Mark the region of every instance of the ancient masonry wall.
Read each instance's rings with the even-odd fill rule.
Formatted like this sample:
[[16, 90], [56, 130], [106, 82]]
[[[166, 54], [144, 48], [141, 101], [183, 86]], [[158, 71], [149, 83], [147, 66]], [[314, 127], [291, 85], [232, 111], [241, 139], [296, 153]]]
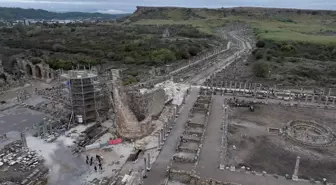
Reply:
[[169, 180], [176, 181], [190, 185], [238, 185], [238, 184], [227, 182], [223, 182], [212, 179], [208, 179], [204, 181], [198, 176], [189, 171], [169, 169]]
[[151, 117], [148, 117], [141, 122], [139, 122], [134, 114], [128, 105], [127, 95], [120, 84], [120, 80], [119, 71], [117, 70], [113, 70], [111, 71], [113, 80], [112, 79], [113, 102], [114, 103], [117, 131], [117, 133], [122, 137], [128, 139], [135, 139], [140, 138], [148, 134], [151, 121]]
[[150, 92], [146, 93], [143, 94], [138, 91], [140, 90], [131, 90], [127, 92], [127, 97], [128, 97], [127, 101], [130, 108], [133, 112], [137, 118], [139, 120], [143, 120], [145, 117], [150, 116], [157, 116], [163, 109], [164, 105], [165, 91], [162, 89], [157, 89]]
[[29, 60], [23, 59], [16, 59], [16, 62], [15, 67], [16, 65], [19, 69], [19, 70], [23, 71], [26, 77], [30, 77], [35, 79], [39, 79], [45, 81], [49, 81], [53, 79], [57, 76], [57, 72], [50, 68], [48, 64], [42, 63], [36, 64], [32, 64]]

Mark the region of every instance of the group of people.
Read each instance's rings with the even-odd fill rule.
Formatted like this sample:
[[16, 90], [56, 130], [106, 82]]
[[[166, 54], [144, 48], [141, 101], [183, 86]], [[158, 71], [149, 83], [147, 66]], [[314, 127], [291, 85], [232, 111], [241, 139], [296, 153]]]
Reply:
[[[94, 169], [96, 173], [98, 169], [99, 167], [99, 170], [103, 170], [102, 166], [103, 158], [102, 156], [98, 155], [96, 155], [96, 159], [95, 161], [93, 156], [89, 157], [91, 156], [86, 156], [86, 164], [89, 164], [90, 166], [94, 165]], [[98, 168], [97, 167], [98, 164]]]

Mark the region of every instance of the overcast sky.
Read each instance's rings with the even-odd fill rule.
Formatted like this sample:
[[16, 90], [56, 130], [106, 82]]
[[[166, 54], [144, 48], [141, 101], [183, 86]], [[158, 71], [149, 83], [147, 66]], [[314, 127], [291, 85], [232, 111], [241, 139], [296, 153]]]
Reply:
[[135, 11], [136, 6], [170, 6], [193, 7], [199, 7], [216, 8], [225, 7], [248, 6], [269, 7], [290, 8], [313, 9], [319, 9], [336, 10], [336, 0], [0, 0], [0, 6], [5, 7], [17, 7], [26, 8], [45, 9], [45, 10], [61, 12], [66, 11], [97, 12], [112, 13], [131, 13]]

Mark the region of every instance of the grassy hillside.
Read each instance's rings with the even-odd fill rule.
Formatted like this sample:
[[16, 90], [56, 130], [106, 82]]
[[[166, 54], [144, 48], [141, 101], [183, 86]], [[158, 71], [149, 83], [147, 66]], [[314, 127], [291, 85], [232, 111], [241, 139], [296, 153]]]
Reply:
[[[214, 28], [225, 26], [230, 23], [239, 22], [248, 24], [253, 30], [257, 40], [257, 49], [253, 51], [249, 61], [241, 66], [246, 71], [250, 71], [248, 76], [242, 75], [242, 80], [250, 80], [290, 85], [327, 86], [336, 86], [336, 11], [323, 11], [288, 9], [252, 8], [230, 8], [214, 9], [159, 7], [138, 7], [137, 11], [127, 19], [131, 24], [152, 25], [157, 25], [186, 24], [191, 25], [203, 32], [210, 34], [214, 34]], [[262, 74], [258, 73], [261, 71], [265, 72]]]
[[204, 32], [211, 33], [213, 28], [221, 26], [229, 22], [235, 21], [239, 21], [247, 23], [254, 28], [259, 39], [262, 39], [278, 41], [291, 41], [306, 42], [320, 44], [329, 44], [336, 45], [336, 11], [330, 11], [299, 10], [289, 9], [277, 9], [255, 8], [238, 8], [206, 9], [179, 8], [165, 7], [159, 8], [143, 7], [138, 7], [137, 11], [128, 19], [134, 24], [190, 24], [195, 26]]
[[72, 12], [61, 13], [51, 12], [39, 9], [30, 9], [14, 8], [10, 8], [0, 7], [0, 19], [8, 20], [27, 19], [42, 19], [46, 20], [55, 19], [69, 19], [90, 18], [111, 19], [115, 19], [128, 15], [126, 14], [110, 14], [94, 13]]

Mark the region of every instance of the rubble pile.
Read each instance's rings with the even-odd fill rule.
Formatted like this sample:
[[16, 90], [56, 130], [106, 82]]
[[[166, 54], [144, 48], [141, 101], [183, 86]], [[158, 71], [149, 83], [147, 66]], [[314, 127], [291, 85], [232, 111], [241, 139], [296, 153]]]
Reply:
[[22, 104], [22, 107], [28, 108], [32, 110], [39, 111], [44, 113], [49, 114], [55, 117], [62, 118], [64, 118], [68, 116], [71, 112], [70, 108], [69, 110], [68, 108], [70, 107], [65, 107], [58, 104], [60, 103], [52, 102], [44, 102], [46, 103], [41, 103], [36, 105], [32, 105]]
[[33, 182], [44, 181], [49, 170], [43, 166], [43, 158], [34, 151], [29, 150], [28, 148], [24, 147], [21, 141], [14, 141], [3, 148], [0, 152], [0, 169], [6, 172], [6, 175], [2, 175], [0, 178], [1, 185], [6, 185], [4, 184], [10, 185], [14, 183], [12, 182], [23, 184], [33, 184]]
[[64, 104], [65, 105], [69, 105], [70, 101], [69, 98], [64, 91], [65, 87], [66, 88], [64, 84], [60, 84], [62, 85], [55, 86], [51, 88], [47, 88], [39, 90], [35, 89], [35, 93], [38, 95], [42, 96], [42, 97], [50, 100], [53, 101]]
[[1, 160], [0, 166], [14, 166], [22, 171], [30, 170], [35, 168], [39, 166], [42, 159], [38, 156], [37, 155], [35, 151], [31, 151], [27, 148], [24, 148], [21, 141], [16, 141], [6, 146], [0, 154], [0, 162]]
[[7, 73], [3, 73], [3, 76], [5, 76], [5, 79], [0, 77], [0, 95], [4, 94], [5, 92], [6, 91], [12, 88], [19, 87], [23, 87], [26, 82], [26, 80], [24, 78], [16, 79], [9, 74]]

